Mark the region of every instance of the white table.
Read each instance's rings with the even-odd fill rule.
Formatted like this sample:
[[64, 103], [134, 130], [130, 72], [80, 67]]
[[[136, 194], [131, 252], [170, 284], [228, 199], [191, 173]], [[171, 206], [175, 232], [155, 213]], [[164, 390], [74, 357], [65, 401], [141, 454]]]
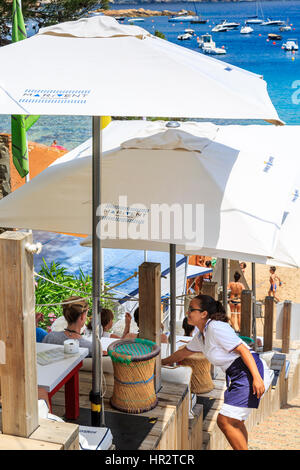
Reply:
[[[65, 359], [46, 365], [41, 365], [37, 364], [37, 374], [38, 386], [43, 388], [47, 391], [49, 400], [50, 407], [51, 409], [51, 397], [63, 386], [65, 386], [65, 415], [67, 419], [77, 419], [79, 415], [79, 369], [81, 368], [83, 359], [88, 356], [89, 350], [86, 348], [79, 348], [79, 354], [69, 355]], [[55, 348], [59, 348], [64, 349], [64, 346], [42, 343], [36, 343], [37, 353]]]

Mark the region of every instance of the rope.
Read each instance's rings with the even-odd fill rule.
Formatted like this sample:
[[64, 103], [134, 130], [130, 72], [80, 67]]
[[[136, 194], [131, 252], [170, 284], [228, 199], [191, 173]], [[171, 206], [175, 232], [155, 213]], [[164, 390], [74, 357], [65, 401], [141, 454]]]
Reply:
[[[48, 282], [53, 284], [71, 291], [78, 294], [87, 294], [87, 293], [83, 291], [77, 290], [68, 286], [63, 285], [56, 282], [39, 274], [35, 272], [34, 271], [34, 276], [38, 277]], [[59, 306], [75, 302], [79, 301], [77, 300], [79, 299], [69, 302], [64, 302], [66, 301], [56, 303], [42, 304], [36, 304], [37, 307], [55, 306]], [[119, 298], [107, 296], [105, 294], [100, 297], [116, 302], [116, 304], [119, 300], [123, 300], [123, 298]], [[92, 295], [84, 295], [86, 296], [80, 298], [80, 300], [92, 298]], [[139, 300], [135, 297], [131, 297], [129, 295], [127, 300]]]
[[133, 275], [122, 281], [118, 283], [113, 286], [108, 288], [107, 290], [112, 290], [116, 288], [114, 287], [119, 287], [117, 286], [124, 284], [122, 283], [126, 283], [129, 280], [135, 277], [137, 277], [138, 273], [139, 272], [135, 272]]

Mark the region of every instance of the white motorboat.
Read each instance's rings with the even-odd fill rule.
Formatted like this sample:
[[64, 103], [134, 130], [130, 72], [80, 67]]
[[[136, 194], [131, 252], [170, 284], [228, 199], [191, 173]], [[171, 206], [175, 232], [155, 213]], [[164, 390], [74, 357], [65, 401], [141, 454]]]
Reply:
[[167, 20], [170, 22], [189, 22], [195, 17], [191, 15], [186, 15], [184, 16], [172, 17]]
[[188, 28], [183, 31], [186, 33], [188, 33], [193, 35], [195, 32], [193, 29]]
[[287, 51], [298, 51], [298, 40], [296, 39], [288, 39], [282, 46], [283, 49]]
[[198, 45], [200, 49], [201, 48], [204, 53], [215, 55], [222, 55], [226, 54], [226, 52], [225, 48], [218, 48], [213, 40], [211, 35], [209, 34], [203, 34], [198, 41]]
[[253, 32], [255, 30], [249, 26], [246, 25], [242, 27], [240, 31], [241, 34], [249, 34]]
[[240, 23], [230, 22], [226, 21], [228, 20], [223, 20], [222, 22], [218, 24], [213, 28], [212, 27], [212, 32], [222, 32], [230, 30], [237, 29], [240, 25]]
[[188, 40], [192, 38], [193, 36], [193, 35], [189, 33], [185, 33], [180, 35], [176, 38], [179, 40]]
[[292, 27], [291, 29], [291, 26], [285, 25], [280, 27], [279, 26], [279, 31], [282, 32], [287, 31], [291, 31]]
[[279, 26], [284, 25], [284, 21], [278, 20], [273, 20], [268, 18], [266, 22], [265, 20], [263, 23], [260, 24], [263, 26]]
[[143, 22], [145, 21], [144, 18], [132, 18], [128, 19], [128, 22], [131, 23], [139, 22]]

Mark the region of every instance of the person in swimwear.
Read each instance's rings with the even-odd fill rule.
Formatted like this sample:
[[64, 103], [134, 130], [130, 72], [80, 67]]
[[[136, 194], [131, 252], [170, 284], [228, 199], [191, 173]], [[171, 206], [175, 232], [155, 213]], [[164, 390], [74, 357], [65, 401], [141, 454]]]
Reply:
[[[231, 312], [231, 316], [230, 321], [231, 325], [236, 331], [240, 331], [241, 319], [241, 296], [242, 290], [245, 290], [245, 286], [239, 281], [241, 276], [239, 272], [236, 271], [234, 274], [234, 282], [230, 282], [228, 285], [228, 289], [230, 289], [230, 298], [229, 303]], [[235, 326], [237, 322], [237, 329]]]
[[273, 296], [275, 300], [275, 301], [279, 302], [279, 298], [277, 296], [276, 298], [277, 283], [277, 281], [280, 287], [282, 284], [281, 280], [280, 279], [276, 273], [276, 268], [275, 266], [271, 266], [269, 271], [270, 273], [270, 279], [269, 277], [270, 284], [270, 288], [268, 294], [268, 296]]

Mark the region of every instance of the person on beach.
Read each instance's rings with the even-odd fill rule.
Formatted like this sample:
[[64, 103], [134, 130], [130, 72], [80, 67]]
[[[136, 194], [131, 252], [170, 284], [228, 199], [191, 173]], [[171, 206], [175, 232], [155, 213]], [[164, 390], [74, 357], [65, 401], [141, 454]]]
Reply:
[[67, 323], [67, 327], [62, 331], [55, 331], [51, 332], [44, 337], [42, 341], [44, 343], [56, 344], [63, 345], [65, 340], [71, 339], [75, 339], [79, 341], [79, 347], [88, 348], [90, 358], [92, 355], [92, 342], [82, 336], [81, 330], [85, 326], [89, 309], [89, 303], [80, 297], [74, 296], [67, 298], [63, 305], [63, 314]]
[[234, 281], [228, 284], [228, 288], [230, 291], [230, 295], [229, 304], [231, 312], [231, 316], [230, 321], [231, 325], [236, 331], [240, 331], [241, 321], [241, 294], [244, 289], [245, 291], [245, 287], [240, 281], [241, 276], [237, 270], [234, 274]]
[[248, 346], [237, 335], [228, 323], [228, 318], [222, 304], [207, 295], [198, 295], [191, 300], [187, 314], [189, 324], [198, 327], [199, 333], [184, 347], [162, 360], [162, 365], [168, 365], [181, 362], [182, 360], [196, 352], [202, 352], [212, 364], [222, 368], [226, 375], [227, 388], [224, 395], [224, 401], [217, 418], [217, 423], [234, 450], [248, 450], [248, 436], [244, 421], [249, 415], [252, 408], [258, 408], [260, 400], [266, 389], [264, 382], [264, 370], [266, 366], [255, 352], [250, 350]]
[[247, 266], [245, 262], [241, 262], [240, 265], [240, 267], [243, 273], [244, 273]]
[[[128, 313], [125, 314], [125, 325], [122, 337], [113, 333], [109, 333], [113, 325], [114, 317], [112, 310], [105, 308], [101, 308], [101, 323], [103, 331], [102, 337], [107, 337], [119, 339], [123, 338], [129, 333], [130, 329], [131, 319], [131, 315]], [[90, 338], [92, 335], [92, 321], [91, 318], [88, 324], [87, 323], [87, 328], [85, 333], [85, 337]]]
[[276, 273], [276, 268], [275, 266], [271, 266], [269, 272], [270, 272], [270, 276], [269, 280], [270, 284], [270, 288], [268, 292], [268, 296], [273, 296], [275, 301], [279, 303], [279, 299], [276, 295], [277, 287], [277, 283], [278, 283], [280, 287], [282, 284], [282, 282]]

